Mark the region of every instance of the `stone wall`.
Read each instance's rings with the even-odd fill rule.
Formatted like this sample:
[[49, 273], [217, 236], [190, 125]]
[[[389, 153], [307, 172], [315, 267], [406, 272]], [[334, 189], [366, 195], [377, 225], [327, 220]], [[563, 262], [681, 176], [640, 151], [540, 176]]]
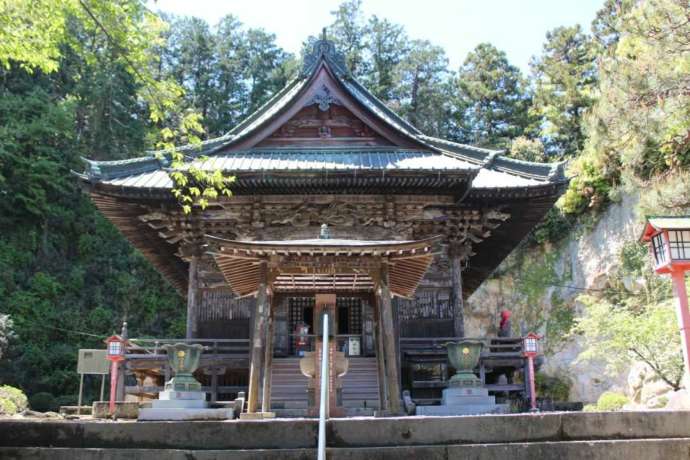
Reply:
[[619, 254], [624, 244], [638, 239], [643, 226], [636, 213], [638, 196], [624, 193], [619, 202], [611, 205], [593, 224], [584, 223], [573, 229], [567, 237], [558, 244], [518, 249], [501, 265], [494, 276], [483, 284], [468, 300], [465, 307], [466, 333], [472, 337], [496, 333], [500, 310], [507, 309], [513, 312], [512, 326], [516, 335], [533, 330], [546, 337], [543, 344], [547, 356], [542, 370], [548, 374], [568, 377], [572, 383], [571, 400], [594, 402], [602, 392], [608, 390], [625, 392], [627, 388], [627, 372], [612, 377], [604, 374], [604, 364], [595, 362], [574, 363], [581, 349], [577, 340], [568, 338], [567, 333], [581, 310], [575, 299], [582, 293], [594, 292], [607, 286], [609, 276], [614, 272], [619, 262]]

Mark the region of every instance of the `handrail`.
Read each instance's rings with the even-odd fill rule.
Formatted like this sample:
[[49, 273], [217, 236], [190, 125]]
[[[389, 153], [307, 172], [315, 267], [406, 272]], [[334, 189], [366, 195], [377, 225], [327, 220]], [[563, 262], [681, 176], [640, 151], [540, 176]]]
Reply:
[[326, 421], [328, 398], [328, 392], [329, 388], [328, 381], [329, 370], [328, 359], [329, 354], [328, 331], [329, 320], [328, 319], [328, 313], [324, 313], [322, 321], [323, 327], [322, 359], [321, 374], [320, 400], [319, 421], [317, 456], [317, 460], [325, 460], [326, 432]]

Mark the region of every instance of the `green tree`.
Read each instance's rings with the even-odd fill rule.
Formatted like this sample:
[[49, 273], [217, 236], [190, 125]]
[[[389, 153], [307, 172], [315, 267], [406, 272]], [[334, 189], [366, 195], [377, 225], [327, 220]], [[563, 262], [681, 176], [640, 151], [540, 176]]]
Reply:
[[610, 188], [620, 183], [622, 177], [634, 180], [647, 180], [667, 172], [687, 169], [690, 164], [690, 100], [687, 96], [687, 89], [690, 85], [690, 53], [687, 46], [690, 41], [690, 30], [688, 26], [687, 3], [681, 0], [652, 0], [616, 10], [614, 18], [607, 22], [607, 35], [617, 37], [607, 41], [610, 48], [601, 58], [599, 66], [599, 98], [586, 122], [587, 139], [583, 155], [571, 164], [570, 173], [578, 178], [571, 182], [564, 201], [564, 211], [576, 214], [588, 208], [596, 208], [607, 201]]
[[526, 82], [519, 69], [509, 63], [505, 53], [488, 43], [482, 43], [469, 53], [458, 73], [456, 80], [456, 115], [458, 127], [457, 137], [464, 142], [490, 147], [508, 147], [512, 139], [524, 134], [531, 124], [528, 112], [530, 100]]
[[332, 11], [331, 14], [334, 18], [334, 22], [328, 27], [328, 38], [334, 41], [338, 50], [344, 54], [348, 66], [355, 78], [359, 78], [368, 74], [369, 70], [369, 62], [366, 61], [365, 54], [366, 42], [365, 44], [366, 28], [366, 23], [362, 9], [362, 0], [346, 0], [341, 3], [336, 10]]
[[366, 30], [366, 38], [367, 57], [372, 63], [368, 66], [372, 70], [365, 75], [362, 81], [373, 94], [383, 101], [390, 101], [394, 97], [396, 78], [396, 70], [408, 56], [409, 46], [407, 37], [402, 26], [390, 22], [386, 19], [381, 19], [373, 15], [368, 22]]
[[535, 162], [544, 162], [547, 160], [543, 143], [538, 139], [530, 139], [524, 136], [520, 136], [512, 140], [509, 153], [511, 157], [521, 160]]
[[560, 157], [573, 157], [579, 155], [584, 145], [583, 119], [586, 112], [593, 104], [596, 81], [596, 67], [593, 41], [583, 32], [580, 25], [570, 27], [559, 27], [547, 33], [546, 39], [541, 56], [532, 60], [531, 65], [535, 89], [531, 109], [534, 115], [542, 121], [541, 135], [546, 141], [547, 150], [550, 155]]
[[392, 104], [410, 123], [429, 135], [441, 135], [446, 129], [448, 106], [448, 88], [446, 84], [448, 73], [447, 67], [448, 60], [443, 49], [424, 40], [412, 40], [410, 44], [409, 52], [397, 67], [396, 101]]
[[604, 360], [612, 371], [619, 371], [635, 361], [641, 361], [648, 365], [658, 377], [675, 390], [679, 389], [683, 374], [683, 358], [681, 352], [680, 338], [677, 331], [677, 320], [671, 301], [647, 306], [638, 313], [624, 307], [612, 305], [605, 301], [588, 296], [582, 296], [577, 299], [585, 306], [584, 315], [576, 320], [575, 332], [583, 338], [584, 348], [578, 359], [585, 360], [598, 358]]

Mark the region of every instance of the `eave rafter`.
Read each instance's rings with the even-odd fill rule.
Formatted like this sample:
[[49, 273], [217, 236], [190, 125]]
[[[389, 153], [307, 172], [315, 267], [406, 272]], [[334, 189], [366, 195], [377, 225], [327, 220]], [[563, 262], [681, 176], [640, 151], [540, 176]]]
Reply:
[[434, 248], [441, 238], [434, 237], [423, 240], [402, 242], [368, 242], [344, 240], [320, 240], [256, 242], [234, 241], [208, 236], [207, 240], [212, 248], [210, 252], [234, 293], [240, 296], [251, 295], [259, 289], [259, 265], [264, 261], [268, 263], [272, 288], [277, 292], [319, 291], [323, 290], [348, 291], [371, 291], [376, 288], [378, 272], [382, 264], [389, 264], [391, 291], [393, 295], [408, 298], [412, 296], [436, 254]]

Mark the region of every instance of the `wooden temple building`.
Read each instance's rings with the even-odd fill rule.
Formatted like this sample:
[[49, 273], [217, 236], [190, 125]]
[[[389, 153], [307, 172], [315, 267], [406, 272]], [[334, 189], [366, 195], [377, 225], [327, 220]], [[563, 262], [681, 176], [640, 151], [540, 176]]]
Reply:
[[[349, 372], [341, 379], [341, 405], [354, 411], [379, 408], [399, 412], [402, 389], [412, 390], [412, 398], [423, 404], [437, 398], [447, 371], [441, 341], [464, 336], [463, 303], [543, 217], [562, 192], [567, 182], [561, 164], [526, 163], [505, 157], [502, 152], [465, 145], [425, 135], [387, 107], [352, 77], [342, 56], [327, 39], [316, 41], [298, 76], [260, 108], [223, 136], [203, 142], [202, 146], [181, 146], [189, 165], [234, 175], [233, 197], [222, 197], [185, 215], [171, 192], [170, 157], [167, 152], [151, 152], [142, 157], [121, 161], [88, 161], [86, 170], [78, 176], [97, 207], [187, 300], [187, 338], [210, 347], [202, 360], [202, 376], [213, 391], [213, 398], [228, 398], [238, 390], [248, 389], [248, 411], [307, 408], [307, 379], [299, 371], [299, 356], [318, 347], [319, 312], [327, 308], [332, 314], [336, 348], [349, 356]], [[158, 346], [140, 347], [152, 358], [140, 367], [155, 367]], [[497, 341], [497, 358], [519, 358], [519, 353], [502, 353]]]

